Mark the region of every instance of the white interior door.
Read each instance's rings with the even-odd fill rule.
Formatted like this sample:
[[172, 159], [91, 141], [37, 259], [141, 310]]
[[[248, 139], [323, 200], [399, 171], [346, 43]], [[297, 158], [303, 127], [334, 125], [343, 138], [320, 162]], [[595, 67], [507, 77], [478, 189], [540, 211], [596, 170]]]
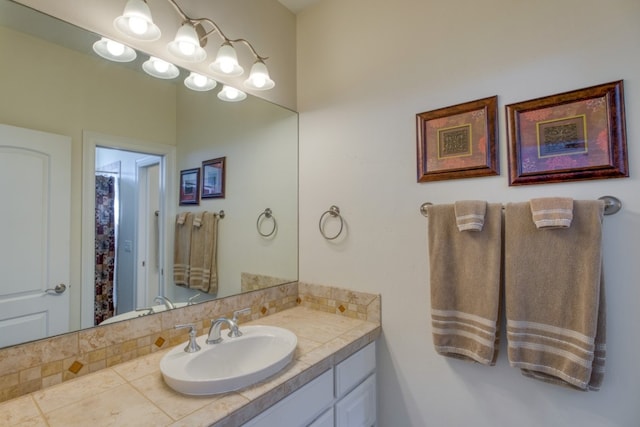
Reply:
[[70, 211], [70, 177], [71, 141], [69, 137], [4, 125], [0, 125], [0, 340], [0, 347], [67, 332], [69, 328]]

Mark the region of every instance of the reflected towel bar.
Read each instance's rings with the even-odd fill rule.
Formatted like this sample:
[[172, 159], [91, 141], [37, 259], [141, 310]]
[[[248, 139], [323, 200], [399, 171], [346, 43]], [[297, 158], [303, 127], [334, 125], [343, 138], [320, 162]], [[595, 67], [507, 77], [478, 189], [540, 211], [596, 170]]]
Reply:
[[[604, 215], [612, 215], [616, 213], [620, 210], [622, 206], [622, 202], [617, 198], [613, 196], [603, 196], [597, 199], [605, 201]], [[420, 207], [420, 211], [422, 215], [428, 218], [428, 206], [433, 204], [430, 202], [424, 202]]]

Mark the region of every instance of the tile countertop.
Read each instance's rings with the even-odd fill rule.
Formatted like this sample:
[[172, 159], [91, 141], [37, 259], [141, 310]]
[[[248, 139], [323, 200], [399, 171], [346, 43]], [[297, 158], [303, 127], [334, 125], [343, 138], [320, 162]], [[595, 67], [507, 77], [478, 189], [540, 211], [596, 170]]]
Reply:
[[275, 325], [287, 328], [298, 336], [298, 344], [293, 362], [281, 372], [260, 383], [234, 392], [202, 397], [185, 396], [172, 390], [164, 383], [159, 367], [160, 360], [169, 349], [161, 351], [8, 401], [0, 404], [0, 426], [93, 426], [137, 426], [142, 425], [165, 426], [237, 426], [251, 418], [379, 337], [381, 330], [380, 324], [323, 312], [304, 307], [295, 307], [245, 324]]

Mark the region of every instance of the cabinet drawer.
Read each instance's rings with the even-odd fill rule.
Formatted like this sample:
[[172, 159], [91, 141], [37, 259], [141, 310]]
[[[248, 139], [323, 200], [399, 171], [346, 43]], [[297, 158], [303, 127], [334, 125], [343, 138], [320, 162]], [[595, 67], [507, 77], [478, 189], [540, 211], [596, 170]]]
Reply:
[[376, 363], [375, 356], [375, 342], [373, 342], [340, 363], [336, 367], [336, 397], [340, 398], [375, 370]]
[[338, 402], [335, 406], [335, 427], [371, 427], [376, 425], [377, 416], [376, 411], [376, 383], [375, 374], [372, 374], [362, 383]]
[[331, 369], [266, 410], [246, 423], [244, 427], [271, 427], [275, 426], [282, 427], [297, 427], [306, 426], [333, 403], [333, 369]]

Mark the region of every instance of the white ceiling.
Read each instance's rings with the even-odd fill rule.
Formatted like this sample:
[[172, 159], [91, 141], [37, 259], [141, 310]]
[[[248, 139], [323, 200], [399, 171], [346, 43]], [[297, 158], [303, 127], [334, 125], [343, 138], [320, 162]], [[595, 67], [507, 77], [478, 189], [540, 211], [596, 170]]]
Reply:
[[301, 11], [308, 6], [320, 0], [277, 0], [282, 4], [294, 13], [296, 14]]

